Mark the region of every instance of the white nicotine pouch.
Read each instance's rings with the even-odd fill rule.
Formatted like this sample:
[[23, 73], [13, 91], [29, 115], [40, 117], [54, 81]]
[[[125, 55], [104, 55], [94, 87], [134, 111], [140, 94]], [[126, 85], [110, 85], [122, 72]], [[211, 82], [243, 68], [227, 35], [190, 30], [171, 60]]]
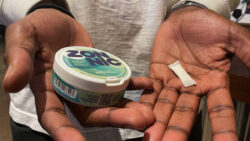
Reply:
[[181, 81], [183, 83], [184, 87], [188, 87], [196, 84], [196, 83], [184, 69], [179, 62], [180, 61], [178, 61], [174, 62], [175, 63], [169, 65], [168, 67], [174, 72]]

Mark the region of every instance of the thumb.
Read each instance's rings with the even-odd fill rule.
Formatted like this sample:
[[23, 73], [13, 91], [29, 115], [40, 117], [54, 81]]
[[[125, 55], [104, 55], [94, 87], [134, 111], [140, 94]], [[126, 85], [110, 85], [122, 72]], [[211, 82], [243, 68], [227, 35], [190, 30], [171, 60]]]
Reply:
[[22, 89], [30, 80], [32, 76], [33, 70], [33, 63], [36, 49], [35, 34], [35, 30], [31, 24], [24, 20], [17, 23], [11, 25], [7, 28], [6, 33], [6, 41], [5, 58], [5, 62], [8, 67], [4, 77], [3, 83], [3, 87], [6, 92], [16, 92]]
[[229, 44], [229, 51], [235, 54], [246, 66], [250, 71], [250, 35], [249, 31], [241, 26], [234, 23], [232, 23], [230, 27], [228, 38]]

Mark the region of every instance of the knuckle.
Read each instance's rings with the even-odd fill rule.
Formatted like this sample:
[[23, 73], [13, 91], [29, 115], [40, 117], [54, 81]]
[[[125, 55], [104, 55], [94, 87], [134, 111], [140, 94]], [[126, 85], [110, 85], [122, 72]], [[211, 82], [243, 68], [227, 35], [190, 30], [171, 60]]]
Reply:
[[211, 134], [214, 136], [220, 134], [233, 134], [237, 135], [237, 132], [234, 130], [219, 130], [221, 131], [216, 131]]
[[191, 107], [184, 105], [179, 105], [175, 107], [175, 111], [180, 112], [187, 112], [196, 113], [196, 110], [195, 110]]
[[157, 101], [157, 103], [160, 103], [169, 104], [173, 106], [175, 105], [175, 103], [167, 98], [159, 98]]
[[143, 106], [142, 111], [143, 114], [146, 120], [148, 126], [149, 125], [150, 125], [154, 123], [155, 119], [155, 117], [151, 107], [145, 106]]
[[161, 120], [157, 119], [156, 122], [165, 126], [166, 128], [167, 122], [162, 120]]
[[146, 105], [144, 106], [151, 108], [149, 109], [153, 109], [154, 105], [153, 103], [145, 101], [140, 101], [141, 104]]
[[38, 113], [38, 118], [40, 123], [44, 122], [45, 121], [49, 120], [50, 117], [54, 115], [51, 114], [55, 114], [66, 115], [65, 111], [62, 109], [55, 107], [51, 107], [53, 108], [49, 108], [40, 113]]
[[172, 130], [172, 131], [181, 133], [187, 136], [189, 135], [189, 132], [185, 129], [177, 125], [171, 125], [167, 127], [167, 130]]
[[132, 116], [128, 117], [127, 122], [130, 128], [133, 127], [135, 129], [141, 130], [145, 129], [147, 125], [146, 123], [146, 119], [144, 118], [137, 118], [141, 116], [140, 112], [139, 114], [138, 111], [134, 110], [131, 110], [130, 114], [131, 113], [132, 115], [136, 115], [134, 116]]
[[118, 108], [113, 107], [109, 109], [111, 110], [108, 111], [107, 117], [109, 120], [113, 118], [111, 116], [112, 112], [113, 112]]
[[223, 105], [219, 104], [221, 105], [216, 105], [210, 108], [212, 109], [209, 109], [209, 113], [218, 113], [228, 110], [234, 110], [234, 107], [231, 105]]

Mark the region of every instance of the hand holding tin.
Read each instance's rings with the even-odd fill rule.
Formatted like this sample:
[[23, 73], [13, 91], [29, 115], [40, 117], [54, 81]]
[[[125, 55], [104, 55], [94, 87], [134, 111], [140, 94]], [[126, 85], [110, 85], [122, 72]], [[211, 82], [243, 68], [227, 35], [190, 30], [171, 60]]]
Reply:
[[[76, 45], [83, 46], [87, 46], [91, 47], [92, 43], [88, 34], [82, 26], [75, 20], [69, 16], [62, 13], [57, 10], [51, 9], [41, 9], [35, 11], [19, 21], [9, 26], [6, 33], [6, 47], [5, 58], [8, 68], [3, 81], [3, 88], [8, 92], [16, 92], [22, 89], [25, 85], [29, 84], [35, 97], [36, 107], [39, 121], [43, 128], [52, 136], [54, 140], [67, 141], [81, 141], [85, 140], [77, 129], [73, 125], [65, 113], [64, 100], [57, 95], [51, 83], [52, 68], [56, 51], [57, 51], [63, 47]], [[105, 125], [121, 127], [127, 127], [141, 130], [154, 122], [154, 116], [151, 110], [139, 103], [128, 101], [123, 102], [115, 107], [99, 108], [88, 108], [71, 103], [67, 103], [71, 110], [77, 117], [80, 123], [95, 126], [105, 126]], [[145, 79], [139, 80], [134, 81], [134, 88], [141, 87]]]
[[[6, 46], [5, 57], [8, 68], [3, 81], [3, 88], [8, 92], [16, 92], [20, 90], [29, 83], [33, 93], [34, 93], [37, 113], [40, 123], [45, 130], [51, 135], [54, 140], [85, 140], [82, 136], [79, 131], [77, 131], [65, 113], [64, 104], [55, 93], [50, 80], [52, 69], [54, 55], [57, 50], [69, 44], [78, 44], [80, 45], [93, 46], [87, 32], [85, 30], [76, 20], [54, 9], [40, 9], [30, 14], [21, 20], [9, 26], [6, 32]], [[74, 134], [73, 138], [70, 134]]]
[[[211, 123], [214, 141], [223, 140], [237, 140], [234, 108], [229, 90], [228, 72], [230, 68], [232, 55], [236, 55], [250, 70], [250, 34], [246, 29], [224, 18], [209, 10], [190, 6], [182, 9], [176, 10], [160, 27], [156, 36], [151, 56], [150, 77], [154, 83], [154, 92], [150, 91], [145, 91], [140, 100], [140, 102], [153, 107], [156, 118], [156, 122], [145, 131], [145, 140], [187, 140], [195, 120], [198, 110], [201, 97], [207, 95], [207, 107]], [[178, 61], [178, 65], [195, 81], [190, 81], [192, 85], [184, 86], [186, 78], [181, 81], [179, 75], [170, 69], [172, 64]]]

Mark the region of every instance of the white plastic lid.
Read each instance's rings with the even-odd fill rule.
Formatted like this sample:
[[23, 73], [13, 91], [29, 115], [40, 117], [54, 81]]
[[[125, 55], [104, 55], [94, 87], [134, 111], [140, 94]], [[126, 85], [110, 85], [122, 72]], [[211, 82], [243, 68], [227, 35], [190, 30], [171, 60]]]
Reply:
[[99, 50], [94, 48], [79, 46], [72, 46], [70, 47], [66, 47], [61, 49], [56, 53], [53, 67], [53, 71], [63, 80], [67, 83], [77, 88], [85, 90], [97, 92], [102, 93], [108, 93], [120, 91], [125, 90], [129, 82], [131, 75], [131, 71], [128, 65], [123, 61], [117, 57], [107, 52]]

